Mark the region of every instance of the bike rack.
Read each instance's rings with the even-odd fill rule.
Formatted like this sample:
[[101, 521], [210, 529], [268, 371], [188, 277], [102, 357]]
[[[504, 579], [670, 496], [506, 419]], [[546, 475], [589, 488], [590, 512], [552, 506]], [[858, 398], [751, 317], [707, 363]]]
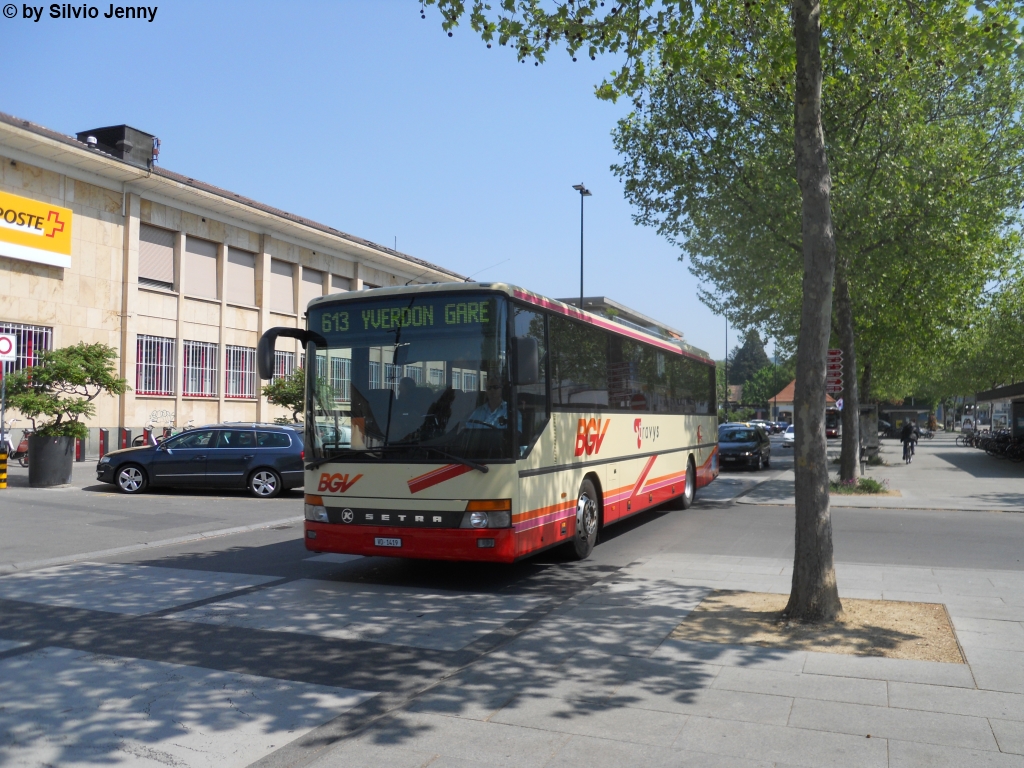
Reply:
[[131, 435], [131, 430], [123, 427], [118, 428], [119, 438], [119, 448], [123, 449], [131, 447], [132, 436]]

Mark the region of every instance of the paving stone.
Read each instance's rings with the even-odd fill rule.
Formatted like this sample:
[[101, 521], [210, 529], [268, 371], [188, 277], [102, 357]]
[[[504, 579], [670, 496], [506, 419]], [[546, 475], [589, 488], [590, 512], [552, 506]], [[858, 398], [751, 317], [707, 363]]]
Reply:
[[570, 737], [566, 734], [517, 726], [418, 713], [402, 712], [374, 724], [356, 740], [381, 746], [392, 746], [415, 752], [422, 752], [493, 765], [512, 766], [543, 766]]
[[989, 598], [981, 602], [979, 598], [962, 601], [943, 600], [951, 617], [955, 621], [959, 618], [973, 618], [1024, 622], [1024, 605], [1012, 605], [1007, 603], [1001, 598]]
[[965, 649], [969, 646], [999, 650], [1018, 651], [1024, 652], [1024, 624], [1016, 621], [1007, 621], [973, 618], [960, 618], [954, 618], [954, 625], [958, 638]]
[[0, 598], [40, 604], [132, 615], [140, 615], [181, 605], [276, 580], [277, 577], [122, 564], [82, 563], [7, 575], [0, 578]]
[[733, 667], [724, 667], [712, 683], [713, 688], [802, 698], [886, 706], [888, 702], [885, 682], [878, 680], [862, 680], [855, 678], [805, 674]]
[[544, 730], [668, 747], [672, 744], [686, 722], [687, 716], [671, 712], [637, 709], [582, 700], [570, 700], [546, 697], [540, 698], [526, 695], [515, 698], [490, 718], [490, 722], [517, 725]]
[[931, 712], [854, 704], [796, 699], [789, 720], [789, 726], [836, 733], [845, 733], [867, 737], [913, 741], [983, 750], [999, 750], [987, 721], [982, 718]]
[[988, 751], [981, 751], [945, 746], [889, 740], [889, 768], [1024, 768], [1024, 758], [1014, 755]]
[[754, 723], [769, 723], [785, 726], [793, 699], [782, 696], [771, 696], [759, 693], [710, 689], [685, 690], [653, 686], [645, 682], [624, 683], [608, 702], [638, 709], [744, 721]]
[[28, 643], [19, 641], [8, 640], [0, 639], [0, 653], [4, 652], [28, 645]]
[[343, 743], [327, 750], [309, 763], [303, 764], [309, 768], [380, 768], [384, 765], [388, 768], [420, 768], [427, 765], [436, 766], [440, 757], [434, 754], [414, 751], [395, 746], [374, 744], [366, 741], [347, 740]]
[[1020, 652], [990, 649], [973, 646], [967, 646], [964, 650], [978, 688], [983, 689], [1019, 693], [1024, 693], [1024, 653]]
[[117, 763], [152, 764], [198, 767], [248, 764], [372, 697], [375, 693], [274, 679], [161, 662], [104, 656], [61, 648], [48, 648], [0, 661], [0, 762], [12, 765], [91, 765]]
[[600, 738], [573, 736], [544, 768], [578, 768], [583, 765], [592, 768], [681, 768], [773, 768], [769, 762], [743, 760], [728, 756], [672, 749], [650, 745], [629, 744]]
[[802, 671], [806, 673], [881, 680], [921, 683], [971, 688], [976, 686], [968, 665], [936, 662], [809, 652]]
[[668, 637], [652, 655], [652, 659], [669, 659], [686, 662], [697, 662], [725, 666], [737, 666], [785, 671], [802, 671], [807, 659], [807, 652], [756, 646], [736, 645], [680, 640]]
[[888, 684], [889, 706], [905, 709], [913, 709], [998, 719], [1024, 721], [1024, 694], [1018, 694], [984, 690], [946, 687], [942, 686], [892, 682]]
[[419, 589], [303, 579], [233, 599], [216, 602], [174, 615], [174, 620], [227, 625], [272, 631], [306, 634], [343, 639], [351, 639], [440, 650], [457, 650], [500, 627], [547, 599], [540, 597], [439, 592], [425, 593]]
[[789, 727], [694, 717], [690, 717], [675, 744], [680, 749], [719, 754], [752, 760], [762, 760], [819, 768], [881, 768], [887, 765], [886, 740], [815, 731]]
[[995, 737], [1002, 752], [1024, 755], [1024, 723], [1019, 720], [1011, 721], [992, 719], [990, 721]]

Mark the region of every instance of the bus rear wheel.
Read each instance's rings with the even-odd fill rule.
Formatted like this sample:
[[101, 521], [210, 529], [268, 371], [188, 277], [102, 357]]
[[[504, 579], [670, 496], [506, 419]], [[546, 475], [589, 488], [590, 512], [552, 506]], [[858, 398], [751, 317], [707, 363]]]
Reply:
[[585, 560], [592, 552], [596, 543], [600, 518], [600, 498], [593, 483], [590, 479], [585, 479], [581, 485], [576, 508], [576, 526], [575, 535], [571, 545], [571, 549], [574, 559]]

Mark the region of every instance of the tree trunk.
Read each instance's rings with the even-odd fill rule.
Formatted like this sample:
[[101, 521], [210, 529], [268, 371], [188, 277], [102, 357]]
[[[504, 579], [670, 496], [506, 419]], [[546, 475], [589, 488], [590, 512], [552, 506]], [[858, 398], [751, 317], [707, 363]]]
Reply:
[[830, 176], [821, 121], [820, 3], [816, 0], [792, 0], [792, 10], [796, 51], [795, 108], [795, 154], [797, 178], [802, 194], [802, 244], [804, 268], [801, 322], [798, 341], [795, 398], [795, 494], [796, 520], [794, 565], [791, 596], [783, 616], [805, 621], [829, 621], [842, 613], [834, 572], [825, 429], [825, 372], [831, 320], [832, 285], [835, 265], [835, 246], [830, 207]]
[[861, 476], [860, 466], [860, 435], [859, 422], [860, 400], [858, 394], [857, 372], [852, 304], [845, 264], [840, 264], [836, 271], [835, 286], [840, 345], [843, 355], [843, 384], [842, 439], [840, 477], [842, 481], [853, 481]]

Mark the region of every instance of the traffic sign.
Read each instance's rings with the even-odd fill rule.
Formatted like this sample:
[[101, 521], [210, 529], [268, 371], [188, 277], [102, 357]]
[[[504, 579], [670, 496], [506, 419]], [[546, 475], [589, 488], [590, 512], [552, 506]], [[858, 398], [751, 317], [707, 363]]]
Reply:
[[842, 359], [842, 349], [829, 349], [827, 354], [830, 359]]
[[829, 362], [826, 367], [828, 372], [836, 371], [840, 371], [841, 373], [843, 367], [841, 362]]
[[826, 392], [831, 395], [841, 393], [843, 390], [841, 383], [837, 385], [829, 383], [830, 384], [826, 384]]
[[0, 362], [13, 362], [17, 360], [17, 337], [13, 334], [0, 334]]

